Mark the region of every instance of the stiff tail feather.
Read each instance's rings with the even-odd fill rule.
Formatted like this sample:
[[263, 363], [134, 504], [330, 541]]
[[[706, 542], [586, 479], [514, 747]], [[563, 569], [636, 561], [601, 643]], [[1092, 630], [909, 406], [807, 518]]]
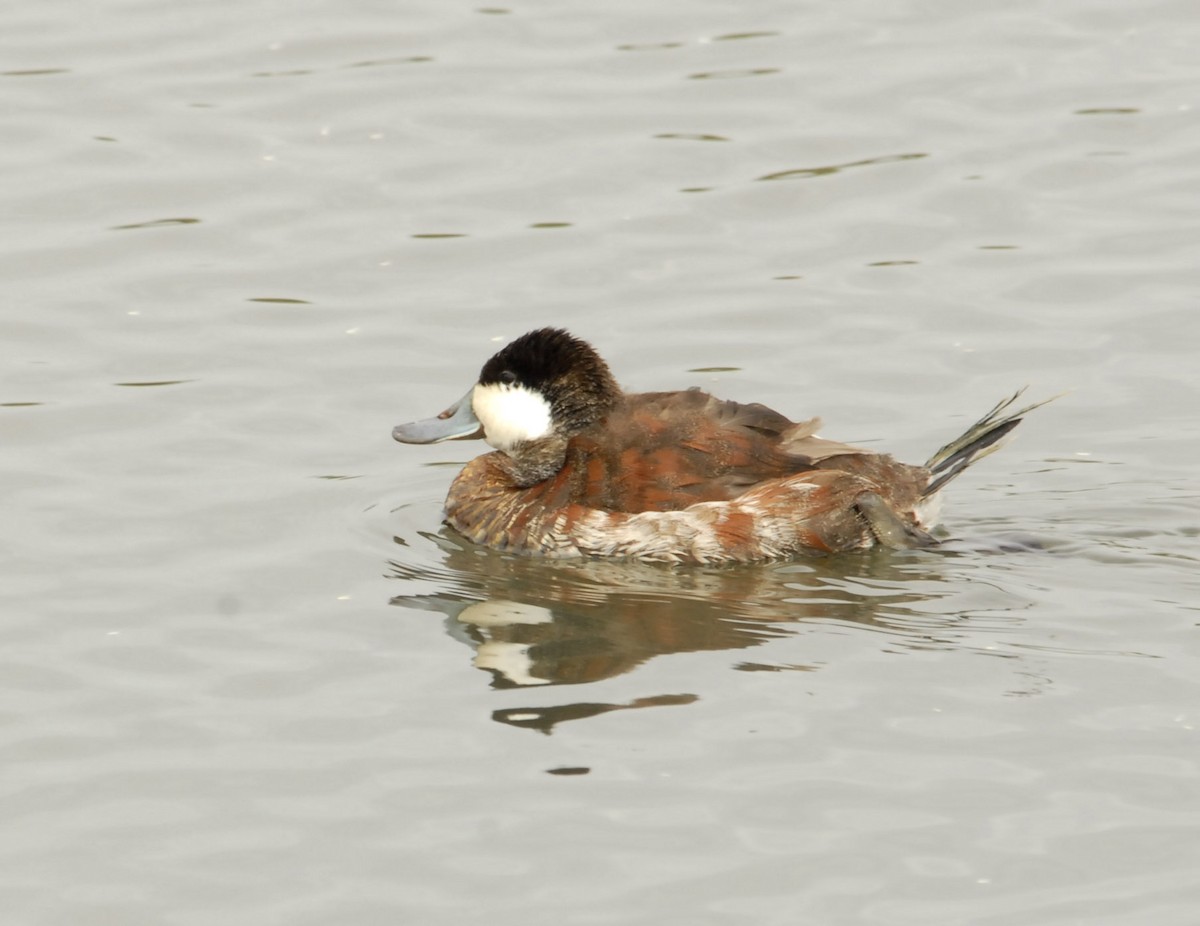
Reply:
[[1025, 414], [1060, 397], [1056, 395], [1013, 411], [1009, 410], [1025, 391], [1026, 387], [1022, 387], [1011, 396], [1001, 401], [957, 438], [937, 450], [925, 464], [931, 475], [930, 481], [922, 493], [923, 498], [932, 496], [974, 462], [999, 449], [1004, 443], [1003, 439], [1019, 424]]

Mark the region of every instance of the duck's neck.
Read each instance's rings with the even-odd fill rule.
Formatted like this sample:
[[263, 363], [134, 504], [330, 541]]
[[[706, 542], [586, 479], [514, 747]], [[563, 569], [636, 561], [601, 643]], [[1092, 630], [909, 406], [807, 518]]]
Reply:
[[520, 441], [498, 454], [497, 465], [511, 480], [515, 488], [529, 488], [554, 476], [564, 467], [569, 442], [575, 437], [603, 427], [623, 399], [619, 391], [613, 388], [600, 397], [595, 397], [574, 408], [562, 401], [555, 409], [559, 424], [550, 435], [532, 440]]
[[560, 471], [564, 464], [568, 438], [560, 435], [552, 435], [535, 441], [522, 442], [506, 452], [496, 455], [496, 464], [511, 480], [514, 487], [527, 488], [550, 478]]

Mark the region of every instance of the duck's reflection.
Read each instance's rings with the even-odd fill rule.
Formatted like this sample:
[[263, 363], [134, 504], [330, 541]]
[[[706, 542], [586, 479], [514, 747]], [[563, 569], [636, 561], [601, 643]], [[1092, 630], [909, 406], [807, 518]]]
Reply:
[[[936, 601], [952, 592], [944, 577], [947, 556], [943, 552], [879, 553], [757, 566], [678, 569], [615, 561], [551, 561], [505, 555], [460, 543], [449, 533], [432, 537], [443, 550], [443, 562], [432, 567], [391, 560], [391, 576], [434, 589], [395, 596], [390, 603], [445, 614], [448, 633], [474, 649], [473, 665], [489, 673], [495, 689], [527, 688], [596, 682], [624, 673], [657, 656], [674, 653], [745, 649], [795, 631], [797, 622], [818, 620], [860, 624], [903, 635], [905, 645], [934, 646], [947, 627]], [[496, 711], [496, 721], [549, 732], [555, 724], [617, 710], [690, 703], [696, 696], [675, 691], [622, 704], [589, 702]], [[814, 666], [773, 664], [766, 660], [738, 664], [743, 670], [808, 669]]]

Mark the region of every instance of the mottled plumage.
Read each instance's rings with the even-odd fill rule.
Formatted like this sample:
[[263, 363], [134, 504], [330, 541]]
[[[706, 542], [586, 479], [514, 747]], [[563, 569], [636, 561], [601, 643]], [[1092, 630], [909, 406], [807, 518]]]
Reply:
[[552, 557], [623, 556], [672, 563], [746, 562], [882, 546], [913, 547], [934, 544], [925, 515], [940, 488], [973, 461], [990, 452], [1032, 406], [1008, 412], [1018, 394], [1001, 403], [923, 466], [903, 464], [886, 455], [816, 437], [818, 418], [797, 423], [764, 406], [720, 400], [699, 390], [625, 395], [591, 346], [559, 329], [541, 329], [522, 336], [486, 362], [477, 383], [462, 401], [436, 418], [395, 428], [396, 440], [413, 443], [483, 436], [498, 449], [470, 461], [451, 485], [446, 504], [447, 523], [474, 542], [497, 549]]

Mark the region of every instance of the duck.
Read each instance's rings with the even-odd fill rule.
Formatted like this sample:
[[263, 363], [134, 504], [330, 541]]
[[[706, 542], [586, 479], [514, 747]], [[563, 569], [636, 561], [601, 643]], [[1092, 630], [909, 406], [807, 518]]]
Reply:
[[822, 438], [820, 418], [795, 421], [762, 404], [723, 400], [697, 388], [668, 392], [625, 393], [593, 345], [560, 328], [544, 327], [519, 336], [488, 359], [465, 396], [435, 417], [395, 426], [393, 439], [410, 445], [481, 438], [494, 449], [468, 462], [450, 485], [444, 508], [445, 522], [470, 542], [500, 551], [550, 558], [626, 558], [658, 563], [712, 565], [761, 562], [882, 548], [911, 549], [937, 546], [938, 501], [945, 486], [976, 461], [996, 450], [1027, 413], [1051, 400], [1016, 407], [1024, 387], [999, 403], [922, 465], [905, 464], [885, 453]]

